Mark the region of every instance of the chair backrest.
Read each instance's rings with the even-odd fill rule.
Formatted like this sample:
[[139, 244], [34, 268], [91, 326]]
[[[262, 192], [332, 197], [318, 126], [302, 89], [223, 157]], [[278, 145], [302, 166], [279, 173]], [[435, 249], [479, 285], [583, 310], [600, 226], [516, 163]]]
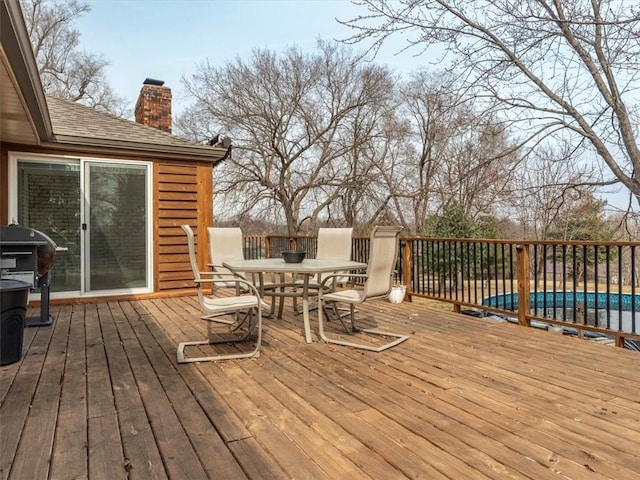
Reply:
[[[208, 227], [209, 253], [209, 259], [213, 267], [214, 272], [229, 274], [233, 272], [221, 266], [223, 262], [228, 261], [244, 260], [243, 243], [243, 236], [241, 228], [237, 227]], [[236, 286], [235, 282], [231, 282], [227, 286]], [[214, 276], [214, 278], [221, 279], [221, 276]]]
[[367, 268], [367, 278], [364, 288], [364, 294], [366, 298], [381, 297], [388, 295], [393, 284], [393, 275], [394, 269], [397, 259], [399, 236], [401, 228], [394, 226], [375, 226], [371, 234], [369, 257]]
[[210, 262], [217, 266], [226, 261], [244, 260], [243, 245], [243, 237], [241, 228], [237, 227], [208, 227]]
[[194, 280], [199, 283], [200, 280], [200, 272], [197, 260], [196, 254], [195, 239], [193, 231], [189, 225], [186, 224], [181, 226], [184, 232], [186, 233], [190, 264], [194, 275]]
[[352, 246], [352, 240], [353, 228], [319, 228], [317, 238], [317, 246], [316, 259], [322, 259], [351, 260]]

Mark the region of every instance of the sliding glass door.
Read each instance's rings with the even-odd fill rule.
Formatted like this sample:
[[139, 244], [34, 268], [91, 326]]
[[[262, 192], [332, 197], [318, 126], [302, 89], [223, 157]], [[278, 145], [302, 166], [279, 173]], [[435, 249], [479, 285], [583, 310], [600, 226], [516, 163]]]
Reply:
[[130, 293], [151, 291], [151, 224], [150, 165], [146, 163], [87, 160], [82, 159], [28, 158], [18, 157], [14, 163], [17, 181], [15, 191], [10, 192], [14, 205], [10, 214], [19, 224], [40, 230], [51, 237], [61, 249], [56, 258], [56, 262], [50, 274], [51, 291], [74, 293]]
[[139, 288], [148, 286], [148, 212], [146, 207], [147, 191], [147, 167], [143, 165], [124, 165], [87, 162], [85, 166], [85, 178], [87, 207], [83, 227], [88, 233], [86, 245], [87, 259], [86, 291]]
[[81, 242], [80, 219], [81, 212], [80, 165], [79, 161], [54, 161], [31, 160], [17, 162], [17, 189], [15, 193], [17, 200], [17, 212], [10, 214], [10, 220], [26, 227], [34, 228], [48, 235], [62, 250], [57, 254], [55, 264], [49, 275], [51, 292], [73, 291], [78, 293], [81, 289]]

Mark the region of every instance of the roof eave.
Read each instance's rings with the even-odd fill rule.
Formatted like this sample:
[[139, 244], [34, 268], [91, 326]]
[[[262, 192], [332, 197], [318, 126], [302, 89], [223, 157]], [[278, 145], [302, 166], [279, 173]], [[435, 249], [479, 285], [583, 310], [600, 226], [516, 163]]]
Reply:
[[0, 0], [0, 17], [4, 20], [0, 29], [0, 37], [3, 48], [12, 68], [12, 72], [16, 80], [32, 122], [40, 141], [46, 141], [52, 138], [53, 130], [46, 100], [32, 48], [31, 43], [18, 0]]
[[42, 144], [43, 147], [59, 150], [85, 152], [89, 149], [96, 152], [129, 155], [133, 153], [140, 157], [149, 158], [160, 158], [173, 159], [180, 157], [179, 159], [209, 162], [214, 164], [223, 159], [227, 153], [226, 149], [207, 146], [187, 146], [153, 145], [151, 149], [149, 144], [140, 142], [127, 142], [105, 139], [99, 139], [66, 135], [55, 135], [51, 143]]

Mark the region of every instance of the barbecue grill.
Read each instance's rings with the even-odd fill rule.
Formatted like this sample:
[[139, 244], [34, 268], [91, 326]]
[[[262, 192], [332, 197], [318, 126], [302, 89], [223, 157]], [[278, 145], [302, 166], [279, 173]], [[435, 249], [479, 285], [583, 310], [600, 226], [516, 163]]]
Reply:
[[55, 261], [57, 246], [54, 241], [41, 231], [13, 224], [5, 226], [0, 226], [0, 278], [25, 282], [30, 285], [31, 290], [39, 288], [41, 293], [39, 317], [25, 318], [25, 326], [46, 326], [51, 325], [53, 320], [49, 313], [49, 272]]

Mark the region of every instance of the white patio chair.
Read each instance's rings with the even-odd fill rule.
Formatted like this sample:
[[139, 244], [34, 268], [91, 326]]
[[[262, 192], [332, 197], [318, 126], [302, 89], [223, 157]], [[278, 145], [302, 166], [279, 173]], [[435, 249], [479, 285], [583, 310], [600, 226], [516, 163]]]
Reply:
[[[324, 259], [351, 260], [352, 250], [352, 244], [353, 228], [321, 228], [318, 230], [317, 243], [316, 259]], [[336, 283], [345, 283], [348, 279], [348, 277], [336, 277]], [[314, 280], [319, 286], [321, 279], [318, 275]]]
[[[238, 227], [209, 227], [208, 232], [209, 254], [210, 264], [215, 274], [214, 277], [222, 281], [217, 285], [236, 288], [237, 284], [234, 281], [230, 280], [234, 274], [228, 269], [223, 266], [224, 262], [244, 259], [243, 242], [242, 230]], [[248, 278], [246, 275], [236, 274], [256, 287], [262, 296], [268, 295], [268, 292], [276, 289], [277, 285], [273, 280], [267, 281], [263, 279], [262, 275], [257, 282], [255, 277]], [[275, 296], [271, 296], [272, 300], [272, 304], [269, 308], [269, 314], [275, 306]]]
[[[370, 241], [370, 251], [366, 274], [349, 274], [351, 278], [365, 280], [362, 288], [331, 291], [325, 291], [324, 285], [333, 281], [333, 277], [345, 275], [341, 273], [328, 276], [324, 278], [318, 291], [318, 309], [319, 331], [320, 336], [325, 342], [348, 346], [378, 352], [388, 349], [408, 339], [407, 335], [369, 329], [359, 329], [355, 322], [355, 305], [374, 299], [383, 299], [389, 295], [393, 282], [393, 273], [397, 257], [400, 228], [389, 226], [375, 226], [371, 234]], [[373, 335], [393, 338], [393, 340], [379, 346], [360, 343], [328, 337], [324, 330], [324, 321], [325, 307], [331, 303], [348, 303], [350, 311], [351, 330], [339, 318], [348, 334], [362, 332]]]
[[[182, 225], [182, 229], [186, 232], [190, 263], [197, 288], [198, 298], [201, 308], [210, 314], [202, 319], [213, 321], [218, 321], [217, 316], [224, 315], [232, 315], [235, 319], [228, 322], [233, 324], [232, 336], [226, 335], [213, 339], [183, 342], [179, 343], [177, 351], [177, 363], [186, 363], [254, 357], [258, 357], [261, 343], [262, 331], [262, 310], [265, 306], [256, 287], [246, 280], [233, 274], [229, 275], [219, 273], [214, 277], [214, 272], [208, 271], [200, 271], [197, 260], [195, 242], [193, 231], [189, 225]], [[185, 347], [221, 344], [233, 344], [250, 340], [256, 336], [254, 349], [244, 352], [193, 357], [185, 357]], [[220, 296], [210, 295], [204, 292], [205, 285], [239, 286], [238, 291], [243, 291], [248, 293], [234, 296]], [[210, 325], [208, 329], [209, 337], [212, 333]], [[242, 318], [242, 322], [238, 323], [238, 318]], [[241, 330], [245, 331], [239, 334], [235, 333]]]
[[[317, 236], [317, 240], [316, 259], [351, 260], [352, 250], [352, 242], [353, 228], [319, 228]], [[320, 275], [315, 275], [309, 279], [309, 288], [314, 289], [319, 289], [322, 278]], [[347, 276], [335, 276], [331, 286], [326, 287], [333, 290], [337, 283], [345, 283], [350, 278]], [[299, 313], [295, 296], [293, 300], [294, 306], [294, 311]], [[304, 281], [296, 278], [295, 283], [300, 286]], [[348, 272], [341, 272], [347, 275]]]

